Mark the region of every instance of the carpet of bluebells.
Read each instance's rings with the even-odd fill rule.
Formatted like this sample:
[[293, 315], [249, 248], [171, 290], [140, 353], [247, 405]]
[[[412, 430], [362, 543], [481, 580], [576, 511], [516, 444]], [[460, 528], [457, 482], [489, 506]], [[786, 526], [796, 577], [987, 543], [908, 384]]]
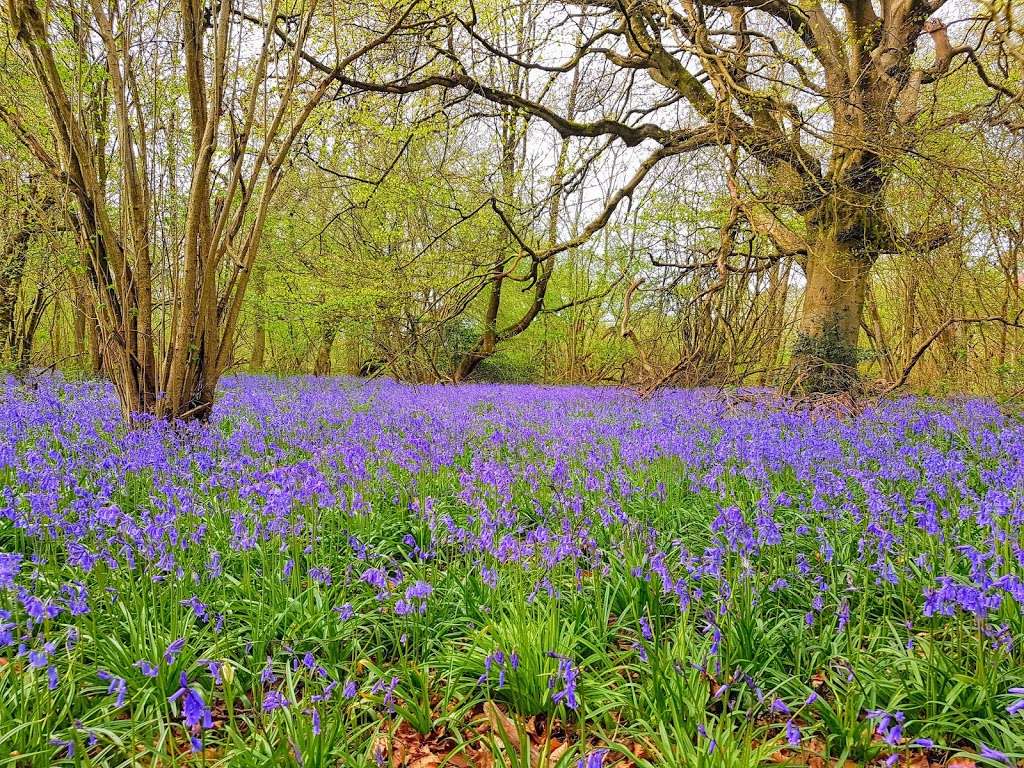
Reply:
[[51, 377], [27, 385], [0, 381], [0, 766], [160, 766], [542, 766], [971, 765], [1024, 765], [1024, 419], [988, 401], [897, 400], [850, 417], [806, 412], [699, 391], [664, 391], [645, 401], [615, 389], [490, 386], [432, 387], [338, 379], [236, 377], [225, 382], [210, 423], [153, 423], [126, 430], [109, 386]]

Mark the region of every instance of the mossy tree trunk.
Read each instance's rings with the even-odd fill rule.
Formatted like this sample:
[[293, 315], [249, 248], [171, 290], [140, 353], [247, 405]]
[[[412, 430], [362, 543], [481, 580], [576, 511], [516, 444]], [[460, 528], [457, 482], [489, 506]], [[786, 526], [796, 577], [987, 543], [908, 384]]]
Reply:
[[20, 358], [17, 341], [18, 331], [16, 319], [16, 310], [26, 269], [27, 256], [31, 230], [29, 226], [25, 225], [16, 229], [10, 237], [10, 241], [0, 255], [0, 361], [7, 359], [11, 362], [17, 362]]
[[829, 393], [849, 390], [857, 382], [858, 343], [862, 313], [871, 266], [870, 259], [860, 250], [827, 234], [814, 237], [806, 262], [806, 287], [791, 367], [791, 387], [797, 391]]

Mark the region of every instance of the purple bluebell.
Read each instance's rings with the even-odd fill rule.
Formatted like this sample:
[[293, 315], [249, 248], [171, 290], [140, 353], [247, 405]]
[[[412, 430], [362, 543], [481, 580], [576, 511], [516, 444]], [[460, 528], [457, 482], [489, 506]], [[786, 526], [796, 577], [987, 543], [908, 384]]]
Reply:
[[197, 728], [210, 729], [213, 724], [211, 711], [205, 702], [199, 690], [189, 684], [186, 673], [181, 673], [179, 689], [168, 698], [171, 703], [181, 700], [181, 712], [186, 725], [191, 729]]

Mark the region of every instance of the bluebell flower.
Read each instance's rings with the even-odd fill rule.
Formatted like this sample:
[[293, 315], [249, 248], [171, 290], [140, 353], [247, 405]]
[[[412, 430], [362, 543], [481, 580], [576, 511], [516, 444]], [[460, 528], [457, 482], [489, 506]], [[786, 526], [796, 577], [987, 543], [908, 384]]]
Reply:
[[263, 685], [269, 685], [276, 682], [277, 678], [273, 671], [271, 656], [268, 656], [261, 671], [260, 680]]
[[1011, 765], [1011, 762], [1008, 756], [1004, 753], [989, 747], [983, 743], [979, 743], [979, 751], [981, 756], [991, 760]]
[[180, 678], [180, 688], [167, 699], [171, 702], [182, 700], [181, 709], [185, 723], [190, 729], [201, 728], [212, 728], [212, 711], [207, 706], [200, 692], [189, 684], [186, 674], [182, 672]]
[[577, 762], [577, 768], [600, 768], [603, 764], [605, 757], [610, 750], [606, 748], [599, 748], [589, 752]]
[[[559, 659], [558, 674], [562, 686], [552, 695], [552, 702], [557, 705], [564, 702], [569, 709], [576, 710], [578, 705], [576, 693], [578, 671], [570, 659], [550, 652], [549, 655]], [[556, 683], [553, 677], [549, 682], [549, 687], [556, 688]]]
[[199, 600], [197, 596], [193, 595], [189, 598], [180, 602], [181, 605], [191, 608], [197, 618], [201, 621], [206, 621], [208, 610], [206, 605]]
[[115, 707], [119, 708], [124, 705], [126, 698], [127, 686], [126, 681], [122, 678], [111, 674], [103, 670], [99, 670], [97, 674], [100, 679], [109, 682], [107, 693], [109, 695], [116, 695]]
[[65, 759], [73, 759], [75, 752], [75, 745], [73, 740], [55, 738], [51, 738], [48, 743], [64, 750], [64, 755]]
[[771, 711], [776, 714], [787, 716], [791, 714], [789, 707], [779, 698], [775, 698], [771, 704]]
[[[394, 713], [395, 707], [394, 693], [400, 679], [396, 676], [392, 676], [390, 681], [386, 682], [383, 678], [374, 683], [370, 691], [371, 695], [378, 695], [383, 694], [383, 704], [388, 711]], [[346, 691], [348, 688], [348, 684], [346, 684]]]
[[798, 746], [801, 741], [801, 732], [792, 719], [791, 719], [786, 722], [785, 730], [788, 744], [793, 747]]
[[185, 645], [185, 638], [179, 638], [170, 644], [165, 651], [163, 656], [165, 663], [172, 666]]
[[262, 704], [262, 708], [264, 712], [271, 712], [278, 709], [283, 709], [289, 707], [290, 703], [283, 693], [277, 690], [270, 690], [265, 695]]
[[0, 588], [11, 589], [15, 588], [15, 578], [20, 570], [23, 557], [20, 553], [0, 553]]

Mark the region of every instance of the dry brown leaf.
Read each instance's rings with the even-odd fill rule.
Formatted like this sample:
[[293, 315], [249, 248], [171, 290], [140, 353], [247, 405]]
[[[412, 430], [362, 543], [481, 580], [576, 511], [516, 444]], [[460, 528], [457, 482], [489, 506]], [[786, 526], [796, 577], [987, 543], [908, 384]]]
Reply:
[[496, 705], [489, 701], [484, 703], [483, 708], [490, 724], [492, 730], [505, 740], [514, 745], [518, 748], [520, 739], [518, 730], [514, 722]]
[[409, 768], [432, 768], [441, 764], [441, 759], [436, 755], [432, 753], [427, 753], [417, 758], [409, 763]]
[[824, 754], [826, 749], [825, 744], [821, 739], [812, 736], [807, 742], [806, 750], [813, 754], [820, 755]]
[[477, 751], [472, 757], [472, 765], [476, 768], [494, 768], [495, 763], [493, 755], [489, 749], [484, 748]]
[[965, 757], [957, 757], [952, 759], [946, 764], [947, 768], [978, 768], [975, 760]]
[[[393, 747], [390, 753], [390, 761], [393, 768], [400, 768], [405, 765], [410, 754], [408, 747], [400, 741], [393, 743]], [[386, 749], [383, 754], [387, 754]]]
[[648, 753], [644, 745], [638, 742], [633, 742], [630, 747], [631, 753], [638, 759], [642, 759], [646, 757]]
[[[568, 749], [568, 745], [564, 743], [558, 743], [558, 745], [553, 748], [548, 755], [547, 760], [547, 766], [555, 766]], [[550, 743], [554, 744], [557, 743], [557, 739]]]
[[901, 757], [899, 765], [903, 768], [930, 768], [931, 763], [923, 752], [915, 752]]

